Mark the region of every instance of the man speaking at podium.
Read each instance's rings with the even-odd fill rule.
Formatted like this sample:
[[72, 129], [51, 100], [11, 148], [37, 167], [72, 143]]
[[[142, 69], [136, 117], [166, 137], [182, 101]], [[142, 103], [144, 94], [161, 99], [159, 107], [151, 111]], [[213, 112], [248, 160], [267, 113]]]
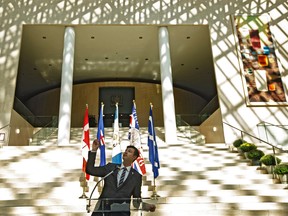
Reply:
[[[119, 164], [108, 163], [107, 165], [103, 166], [94, 166], [97, 151], [100, 145], [99, 140], [95, 139], [92, 145], [92, 150], [88, 154], [88, 159], [86, 167], [86, 173], [93, 176], [103, 177], [110, 173], [104, 180], [104, 186], [101, 194], [99, 199], [105, 199], [98, 202], [92, 215], [93, 216], [130, 216], [130, 198], [140, 198], [138, 199], [133, 199], [133, 203], [134, 207], [138, 208], [140, 204], [141, 200], [141, 194], [142, 176], [135, 170], [131, 166], [134, 161], [138, 158], [139, 152], [137, 148], [133, 146], [128, 146], [122, 156], [123, 160], [121, 165]], [[142, 209], [146, 211], [155, 211], [155, 205], [146, 203], [142, 203]]]

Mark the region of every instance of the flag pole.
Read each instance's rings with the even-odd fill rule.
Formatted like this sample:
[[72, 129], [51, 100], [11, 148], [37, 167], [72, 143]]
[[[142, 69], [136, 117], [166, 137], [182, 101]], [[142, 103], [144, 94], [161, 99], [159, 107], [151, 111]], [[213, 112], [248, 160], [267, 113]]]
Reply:
[[141, 141], [141, 137], [140, 128], [137, 116], [136, 105], [135, 99], [134, 101], [133, 99], [132, 111], [130, 117], [129, 129], [128, 138], [130, 142], [130, 145], [132, 145], [136, 147], [138, 149], [139, 155], [136, 160], [132, 163], [132, 167], [140, 174], [142, 175], [142, 176], [146, 174], [146, 168], [144, 159], [143, 155], [143, 151]]
[[82, 172], [80, 177], [79, 179], [80, 185], [82, 188], [82, 195], [78, 198], [81, 199], [86, 199], [88, 198], [85, 193], [86, 192], [90, 191], [89, 190], [89, 189], [86, 179], [85, 174], [86, 173]]
[[[86, 174], [84, 170], [82, 170], [81, 175], [79, 179], [80, 185], [81, 188], [82, 186], [82, 195], [78, 198], [82, 199], [86, 199], [89, 197], [87, 196], [86, 196], [85, 192], [89, 192], [89, 189], [88, 184], [86, 178]], [[88, 109], [88, 104], [86, 104], [86, 107], [85, 114], [86, 116], [86, 112]], [[88, 120], [88, 125], [89, 123], [89, 118]], [[84, 162], [84, 157], [83, 159], [83, 164]], [[83, 125], [83, 129], [84, 131], [84, 127]], [[83, 117], [85, 118], [88, 116]], [[85, 124], [85, 119], [84, 122]], [[84, 138], [83, 136], [82, 138]]]
[[156, 184], [156, 180], [157, 179], [153, 178], [153, 192], [151, 196], [152, 199], [156, 200], [159, 198], [157, 197], [161, 197], [157, 194]]
[[[151, 198], [156, 200], [159, 198], [157, 197], [161, 197], [157, 194], [156, 184], [156, 180], [154, 170], [154, 166], [152, 163], [153, 175], [153, 191], [151, 197]], [[150, 105], [151, 111], [152, 113], [153, 105], [150, 101]], [[154, 123], [153, 125], [153, 132], [154, 130]], [[153, 133], [153, 138], [155, 135], [155, 133]], [[153, 123], [153, 118], [151, 119], [152, 121]], [[155, 139], [154, 141], [156, 141]]]
[[119, 126], [119, 115], [118, 102], [115, 102], [115, 112], [114, 117], [113, 130], [112, 147], [112, 163], [121, 164], [122, 162], [122, 154], [120, 141], [119, 134], [120, 131]]
[[[101, 110], [100, 112], [99, 110], [98, 126], [97, 133], [97, 137], [98, 139], [98, 134], [100, 130], [99, 126], [100, 122], [100, 117], [102, 120], [101, 120], [103, 123], [103, 118], [104, 114], [103, 115], [104, 107], [104, 103], [102, 100], [101, 105], [100, 111]], [[101, 193], [103, 189], [104, 185], [104, 183], [102, 180], [98, 186], [98, 192]], [[99, 181], [99, 177], [96, 177], [95, 175], [94, 180], [95, 182]], [[101, 162], [101, 151], [102, 151], [100, 147], [100, 164]], [[101, 143], [101, 141], [99, 138], [99, 142]], [[102, 114], [102, 116], [99, 115]]]

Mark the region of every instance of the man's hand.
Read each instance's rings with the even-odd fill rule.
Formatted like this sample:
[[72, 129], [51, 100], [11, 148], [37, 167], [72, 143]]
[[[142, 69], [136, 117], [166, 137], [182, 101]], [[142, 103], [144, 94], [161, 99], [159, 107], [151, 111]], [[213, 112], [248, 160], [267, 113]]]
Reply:
[[100, 145], [100, 143], [98, 139], [95, 139], [92, 144], [92, 151], [97, 151]]
[[156, 210], [156, 206], [153, 204], [149, 204], [149, 210], [150, 212], [154, 212]]
[[156, 206], [153, 204], [151, 204], [143, 202], [142, 207], [144, 211], [148, 211], [153, 212], [156, 210]]

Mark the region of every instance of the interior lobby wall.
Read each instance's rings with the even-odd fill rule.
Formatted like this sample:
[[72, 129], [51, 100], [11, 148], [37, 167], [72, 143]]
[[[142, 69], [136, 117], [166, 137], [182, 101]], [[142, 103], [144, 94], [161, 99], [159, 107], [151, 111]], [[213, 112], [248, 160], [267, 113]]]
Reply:
[[222, 116], [221, 115], [220, 109], [219, 109], [213, 113], [210, 117], [203, 122], [199, 128], [199, 132], [206, 137], [205, 138], [206, 143], [223, 143], [225, 142], [223, 132]]
[[[284, 83], [287, 87], [288, 58], [288, 35], [286, 29], [288, 29], [287, 2], [282, 0], [268, 1], [249, 0], [245, 1], [240, 0], [230, 1], [204, 1], [200, 0], [192, 1], [107, 1], [97, 0], [89, 1], [44, 1], [30, 0], [16, 1], [2, 0], [0, 7], [1, 26], [0, 35], [0, 126], [10, 124], [13, 105], [21, 41], [22, 24], [60, 24], [64, 25], [91, 24], [107, 25], [111, 24], [132, 25], [183, 25], [187, 24], [202, 25], [209, 25], [217, 86], [222, 119], [223, 121], [257, 136], [257, 124], [262, 121], [278, 124], [287, 124], [288, 118], [287, 105], [277, 106], [262, 106], [258, 107], [248, 106], [245, 101], [241, 71], [235, 46], [236, 42], [233, 32], [233, 26], [229, 15], [238, 14], [268, 14], [271, 19], [271, 26], [277, 48], [277, 55], [282, 71]], [[231, 128], [224, 126], [225, 142], [232, 142], [238, 135]], [[145, 107], [145, 116], [147, 111]]]
[[[95, 83], [78, 84], [73, 86], [71, 126], [74, 127], [83, 127], [83, 121], [86, 104], [88, 104], [89, 115], [95, 115], [98, 122], [99, 104], [99, 88], [104, 87], [135, 87], [135, 99], [138, 119], [140, 126], [147, 127], [149, 114], [149, 106], [151, 102], [153, 105], [153, 114], [155, 126], [163, 126], [163, 114], [162, 103], [161, 86], [158, 84], [134, 82], [99, 82]], [[27, 103], [29, 109], [38, 116], [58, 116], [59, 112], [59, 104], [60, 90], [58, 88], [37, 95], [30, 99]], [[191, 114], [200, 110], [205, 104], [202, 98], [190, 92], [175, 88], [174, 92], [175, 96], [175, 109], [177, 114]], [[104, 110], [106, 106], [111, 106], [109, 104], [104, 106]], [[121, 107], [119, 107], [119, 114], [121, 111]]]
[[34, 131], [34, 127], [27, 122], [27, 121], [15, 111], [13, 109], [12, 114], [10, 126], [9, 143], [10, 146], [24, 146], [29, 145], [30, 140], [29, 140], [32, 136]]

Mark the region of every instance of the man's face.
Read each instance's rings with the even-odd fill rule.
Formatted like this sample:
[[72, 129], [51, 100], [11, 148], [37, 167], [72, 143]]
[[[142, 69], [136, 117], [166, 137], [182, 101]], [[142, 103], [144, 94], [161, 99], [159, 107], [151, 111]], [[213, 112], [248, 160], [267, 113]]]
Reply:
[[132, 148], [127, 148], [123, 154], [123, 160], [130, 161], [132, 163], [136, 158], [136, 156], [134, 154], [134, 149]]

